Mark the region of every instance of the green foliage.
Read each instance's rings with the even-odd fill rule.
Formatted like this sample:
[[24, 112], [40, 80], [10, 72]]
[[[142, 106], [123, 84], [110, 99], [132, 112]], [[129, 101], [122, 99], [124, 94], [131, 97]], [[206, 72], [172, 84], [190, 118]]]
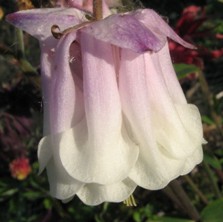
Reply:
[[204, 208], [202, 212], [201, 211], [201, 216], [202, 222], [222, 222], [223, 218], [223, 200], [222, 198], [215, 201], [214, 201]]
[[214, 121], [209, 117], [205, 115], [202, 115], [202, 119], [203, 123], [205, 123], [209, 125], [213, 125], [214, 123]]
[[174, 64], [174, 68], [177, 74], [178, 78], [178, 79], [182, 79], [187, 77], [189, 75], [193, 73], [199, 72], [200, 70], [200, 68], [194, 65], [181, 63], [179, 64]]
[[152, 217], [153, 215], [153, 210], [151, 205], [148, 204], [138, 209], [137, 211], [133, 212], [133, 216], [134, 222], [138, 222], [145, 221], [147, 219]]
[[222, 166], [221, 168], [221, 161], [216, 156], [205, 153], [204, 156], [204, 161], [214, 168], [220, 170], [221, 170]]
[[178, 218], [170, 217], [157, 217], [157, 219], [150, 221], [147, 222], [195, 222], [192, 220], [182, 219]]

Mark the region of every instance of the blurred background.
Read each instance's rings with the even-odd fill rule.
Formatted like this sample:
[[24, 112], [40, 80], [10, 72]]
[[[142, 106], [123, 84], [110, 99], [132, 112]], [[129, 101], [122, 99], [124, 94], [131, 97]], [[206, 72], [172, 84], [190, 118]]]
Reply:
[[49, 196], [47, 178], [45, 173], [38, 175], [37, 146], [42, 134], [42, 123], [43, 111], [40, 87], [40, 49], [36, 40], [5, 22], [5, 16], [12, 12], [23, 9], [46, 7], [52, 7], [54, 1], [46, 0], [0, 0], [0, 221], [5, 222], [125, 222], [190, 222], [194, 221], [211, 222], [223, 222], [223, 126], [223, 21], [223, 0], [155, 0], [133, 1], [123, 0], [124, 7], [129, 10], [146, 7], [154, 9], [167, 20], [172, 28], [185, 40], [197, 46], [198, 50], [188, 50], [173, 42], [169, 42], [171, 54], [175, 69], [188, 101], [197, 105], [202, 115], [205, 139], [209, 142], [204, 147], [204, 161], [192, 171], [189, 175], [181, 177], [169, 184], [165, 189], [157, 191], [147, 191], [138, 187], [134, 195], [137, 203], [137, 207], [128, 207], [122, 203], [118, 204], [106, 203], [96, 207], [85, 206], [77, 197], [67, 204], [63, 204]]

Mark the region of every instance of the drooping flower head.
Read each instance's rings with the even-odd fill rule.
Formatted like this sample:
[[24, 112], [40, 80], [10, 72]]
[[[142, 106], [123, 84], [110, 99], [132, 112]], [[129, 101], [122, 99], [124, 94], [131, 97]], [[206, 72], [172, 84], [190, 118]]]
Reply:
[[151, 190], [161, 189], [178, 176], [189, 173], [202, 159], [202, 126], [199, 112], [195, 106], [187, 103], [174, 71], [169, 54], [167, 42], [168, 37], [188, 48], [195, 48], [177, 36], [164, 20], [157, 13], [150, 9], [145, 9], [127, 13], [110, 15], [101, 20], [89, 20], [87, 12], [74, 8], [55, 8], [51, 9], [38, 9], [18, 12], [7, 16], [8, 21], [39, 39], [42, 52], [41, 59], [44, 109], [44, 135], [39, 145], [38, 154], [41, 172], [46, 166], [50, 185], [50, 191], [53, 196], [64, 201], [69, 200], [76, 194], [87, 205], [96, 205], [105, 201], [120, 202], [128, 198], [138, 185]]

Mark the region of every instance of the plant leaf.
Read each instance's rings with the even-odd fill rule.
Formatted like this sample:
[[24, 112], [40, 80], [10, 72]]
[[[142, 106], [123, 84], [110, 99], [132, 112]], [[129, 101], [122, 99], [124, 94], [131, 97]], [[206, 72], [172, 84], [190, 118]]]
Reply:
[[210, 203], [207, 207], [205, 207], [201, 213], [201, 216], [202, 222], [222, 222], [223, 220], [223, 198], [222, 198], [220, 199], [219, 199]]
[[177, 74], [179, 80], [180, 79], [187, 77], [189, 74], [194, 73], [199, 71], [200, 69], [199, 67], [191, 64], [177, 63], [179, 64], [174, 64], [174, 68]]

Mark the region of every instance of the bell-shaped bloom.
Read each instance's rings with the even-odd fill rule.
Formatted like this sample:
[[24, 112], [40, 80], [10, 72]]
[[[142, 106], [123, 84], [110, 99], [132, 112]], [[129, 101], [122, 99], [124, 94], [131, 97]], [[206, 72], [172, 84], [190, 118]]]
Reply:
[[[65, 201], [70, 200], [75, 194], [85, 203], [89, 205], [96, 205], [105, 201], [120, 202], [128, 198], [133, 192], [137, 186], [152, 190], [161, 189], [178, 176], [189, 173], [195, 166], [202, 161], [202, 146], [203, 140], [201, 119], [197, 107], [187, 103], [178, 81], [171, 62], [167, 41], [168, 37], [186, 47], [194, 48], [179, 37], [173, 31], [161, 17], [151, 9], [138, 10], [134, 12], [110, 15], [102, 20], [89, 22], [85, 16], [85, 12], [74, 8], [56, 8], [52, 9], [40, 9], [21, 11], [7, 16], [7, 20], [11, 23], [39, 39], [42, 52], [41, 59], [44, 109], [44, 136], [39, 144], [38, 154], [41, 171], [46, 167], [50, 185], [50, 191], [53, 196]], [[76, 28], [63, 36], [59, 40], [54, 38], [51, 32], [51, 27], [56, 24], [62, 31], [76, 24]]]

